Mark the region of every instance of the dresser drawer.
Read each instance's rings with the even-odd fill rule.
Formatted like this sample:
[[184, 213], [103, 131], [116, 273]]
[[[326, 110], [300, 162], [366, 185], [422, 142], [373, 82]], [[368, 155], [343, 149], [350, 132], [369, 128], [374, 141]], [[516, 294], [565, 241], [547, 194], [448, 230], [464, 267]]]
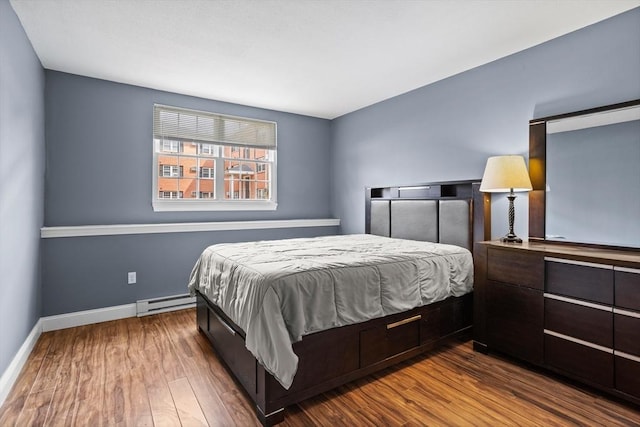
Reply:
[[528, 287], [542, 290], [544, 285], [544, 266], [543, 257], [539, 254], [516, 251], [511, 251], [489, 248], [488, 250], [487, 273], [487, 278], [494, 281]]
[[545, 347], [544, 355], [545, 359], [545, 364], [551, 367], [559, 369], [583, 380], [588, 383], [602, 386], [612, 388], [614, 384], [614, 365], [612, 352], [605, 351], [574, 342], [545, 333], [544, 341]]
[[571, 297], [608, 305], [613, 305], [614, 289], [614, 277], [613, 266], [578, 262], [547, 257], [545, 258], [546, 284], [546, 292], [559, 295]]
[[615, 304], [617, 307], [634, 310], [640, 312], [640, 269], [629, 269], [616, 267], [615, 274]]
[[618, 356], [615, 356], [615, 386], [618, 390], [640, 399], [640, 360], [636, 361], [631, 359]]
[[614, 334], [615, 349], [632, 355], [640, 357], [640, 313], [631, 313], [636, 315], [639, 317], [633, 317], [620, 314], [615, 314], [614, 323]]
[[545, 295], [545, 316], [544, 320], [546, 329], [606, 347], [613, 348], [613, 315], [611, 307], [595, 305], [593, 303], [591, 307], [569, 302], [553, 299], [554, 295]]

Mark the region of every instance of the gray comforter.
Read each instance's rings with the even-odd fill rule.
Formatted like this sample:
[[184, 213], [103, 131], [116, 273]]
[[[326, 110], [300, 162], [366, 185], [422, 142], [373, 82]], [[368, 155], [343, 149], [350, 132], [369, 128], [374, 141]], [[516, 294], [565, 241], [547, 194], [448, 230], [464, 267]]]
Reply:
[[246, 333], [246, 346], [263, 366], [286, 388], [290, 387], [297, 369], [298, 359], [292, 349], [292, 343], [301, 340], [303, 336], [315, 332], [384, 316], [470, 292], [473, 284], [473, 263], [470, 251], [456, 246], [388, 238], [371, 235], [347, 235], [322, 237], [214, 245], [205, 249], [196, 263], [191, 274], [188, 287], [193, 295], [197, 289], [227, 314]]

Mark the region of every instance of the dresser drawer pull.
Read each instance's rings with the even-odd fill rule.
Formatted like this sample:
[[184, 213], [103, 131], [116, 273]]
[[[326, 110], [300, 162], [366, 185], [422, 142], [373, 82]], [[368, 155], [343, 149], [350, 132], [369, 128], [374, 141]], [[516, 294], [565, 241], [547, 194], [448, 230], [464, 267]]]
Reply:
[[575, 299], [570, 298], [548, 293], [543, 293], [544, 297], [547, 298], [569, 303], [573, 304], [587, 307], [604, 311], [611, 312], [614, 310], [611, 306], [606, 306]]
[[611, 265], [595, 263], [580, 261], [564, 259], [552, 257], [544, 257], [545, 262], [546, 261], [574, 265], [590, 267], [597, 268], [612, 270], [613, 266]]
[[547, 329], [543, 329], [545, 334], [553, 336], [585, 346], [592, 348], [611, 354], [613, 354], [614, 350], [610, 348], [598, 345], [593, 343], [569, 336], [562, 334]]
[[620, 267], [616, 266], [615, 265], [614, 270], [617, 271], [635, 274], [640, 274], [640, 269], [629, 268], [625, 267]]
[[421, 315], [417, 315], [412, 317], [408, 318], [389, 324], [386, 325], [387, 330], [391, 329], [410, 323], [421, 319]]
[[614, 352], [615, 357], [616, 356], [617, 356], [630, 360], [637, 362], [640, 362], [640, 357], [632, 355], [616, 350]]
[[235, 336], [236, 334], [235, 330], [230, 326], [227, 323], [224, 319], [220, 317], [217, 313], [213, 312], [213, 313], [218, 320], [222, 325], [230, 334]]
[[640, 320], [640, 313], [626, 310], [621, 309], [617, 308], [614, 308], [613, 311], [614, 314], [616, 314], [634, 318], [639, 318]]

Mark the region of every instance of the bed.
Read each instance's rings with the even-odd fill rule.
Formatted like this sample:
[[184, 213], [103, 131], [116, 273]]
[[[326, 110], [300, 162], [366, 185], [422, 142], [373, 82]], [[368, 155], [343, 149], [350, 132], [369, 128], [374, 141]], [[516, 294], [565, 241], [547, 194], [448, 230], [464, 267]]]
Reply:
[[[197, 325], [256, 406], [257, 416], [265, 426], [283, 421], [285, 407], [432, 349], [445, 340], [468, 331], [472, 323], [472, 288], [473, 264], [470, 253], [474, 242], [489, 239], [488, 200], [479, 191], [479, 180], [398, 187], [367, 188], [365, 198], [365, 235], [359, 235], [213, 245], [205, 250], [194, 267], [189, 284], [190, 291], [197, 296]], [[436, 286], [436, 277], [447, 286]]]

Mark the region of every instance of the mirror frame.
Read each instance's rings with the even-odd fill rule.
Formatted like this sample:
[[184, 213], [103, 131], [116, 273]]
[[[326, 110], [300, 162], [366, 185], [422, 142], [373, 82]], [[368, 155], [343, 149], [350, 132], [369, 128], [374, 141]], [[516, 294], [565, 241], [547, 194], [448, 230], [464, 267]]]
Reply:
[[[640, 99], [629, 101], [605, 106], [558, 115], [530, 120], [529, 125], [529, 172], [533, 189], [529, 194], [529, 240], [559, 244], [568, 243], [576, 245], [598, 247], [615, 247], [611, 246], [576, 242], [559, 242], [555, 240], [546, 240], [546, 217], [546, 135], [547, 121], [573, 117], [640, 105]], [[639, 250], [640, 249], [624, 247], [624, 249]]]

